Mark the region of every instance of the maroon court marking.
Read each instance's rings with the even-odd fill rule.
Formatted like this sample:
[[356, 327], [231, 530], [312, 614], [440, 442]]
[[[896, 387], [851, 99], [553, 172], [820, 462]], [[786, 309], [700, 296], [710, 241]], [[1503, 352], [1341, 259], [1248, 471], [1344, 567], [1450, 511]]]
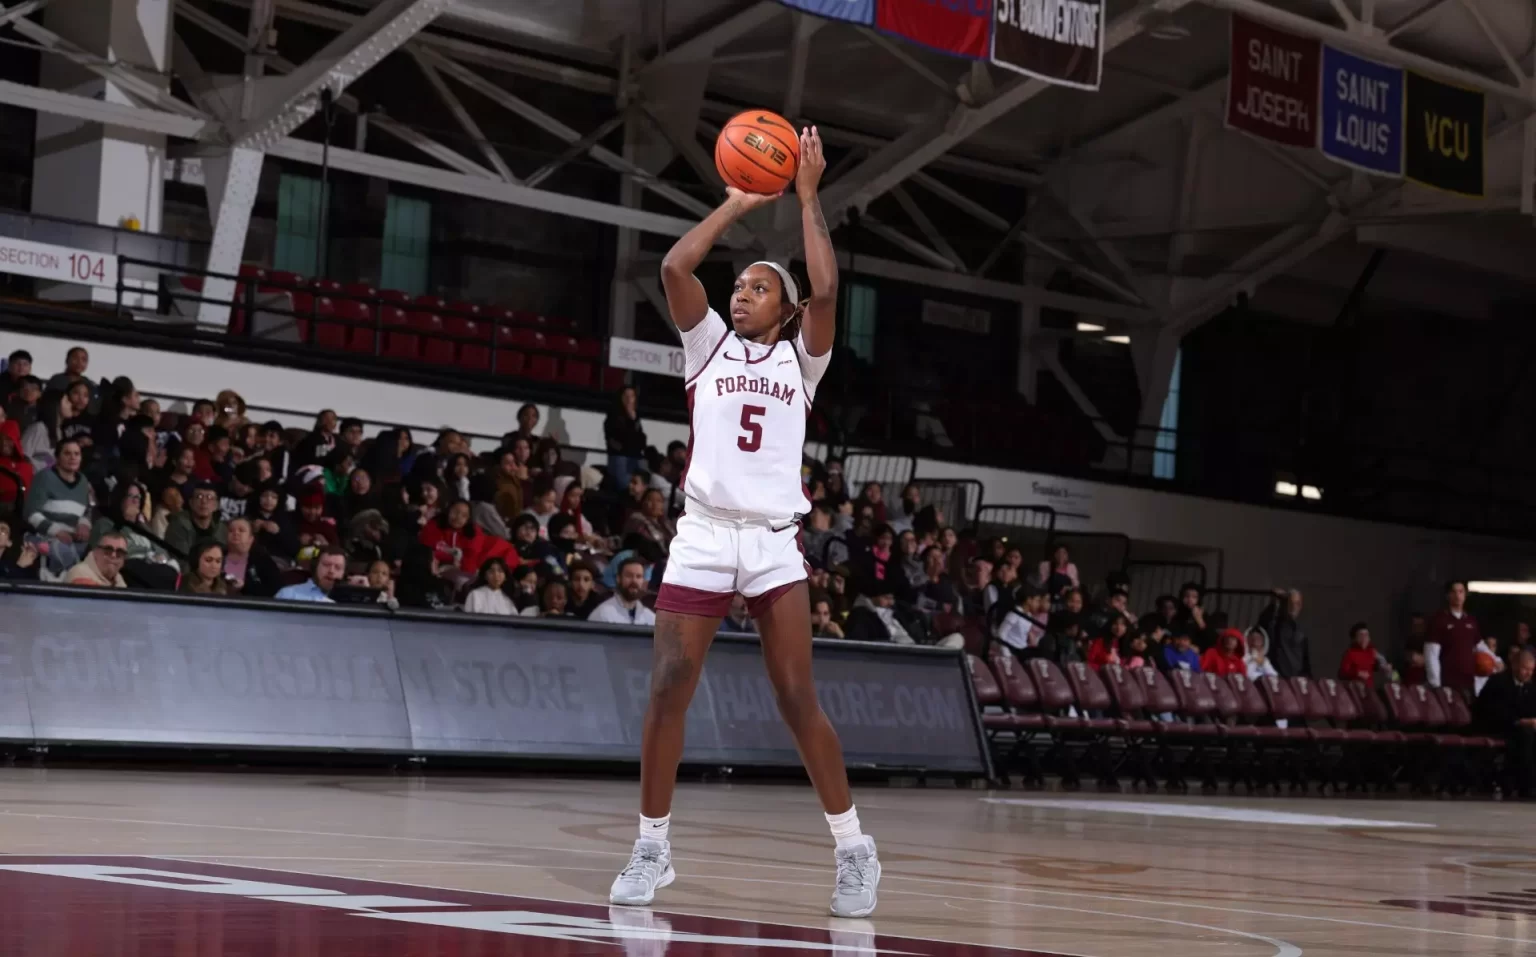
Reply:
[[0, 855], [0, 957], [116, 954], [143, 957], [557, 957], [795, 957], [818, 954], [852, 957], [905, 954], [921, 957], [1062, 957], [1041, 952], [893, 937], [874, 933], [877, 922], [832, 922], [838, 931], [481, 893], [154, 858], [118, 857], [46, 857]]

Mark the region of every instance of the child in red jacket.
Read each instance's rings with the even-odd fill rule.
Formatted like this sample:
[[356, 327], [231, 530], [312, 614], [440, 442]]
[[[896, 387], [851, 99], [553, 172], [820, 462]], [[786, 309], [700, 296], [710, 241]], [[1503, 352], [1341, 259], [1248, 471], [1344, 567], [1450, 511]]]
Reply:
[[1343, 680], [1371, 682], [1378, 665], [1379, 655], [1372, 645], [1368, 626], [1363, 622], [1358, 622], [1350, 628], [1350, 647], [1344, 652], [1339, 671], [1339, 678]]
[[1246, 670], [1244, 642], [1242, 632], [1236, 629], [1228, 628], [1219, 633], [1216, 643], [1205, 652], [1201, 659], [1200, 672], [1220, 675], [1245, 674]]
[[1087, 663], [1092, 670], [1098, 671], [1106, 664], [1121, 664], [1119, 652], [1128, 630], [1128, 620], [1122, 615], [1115, 615], [1109, 622], [1104, 632], [1094, 638], [1090, 644], [1087, 656]]

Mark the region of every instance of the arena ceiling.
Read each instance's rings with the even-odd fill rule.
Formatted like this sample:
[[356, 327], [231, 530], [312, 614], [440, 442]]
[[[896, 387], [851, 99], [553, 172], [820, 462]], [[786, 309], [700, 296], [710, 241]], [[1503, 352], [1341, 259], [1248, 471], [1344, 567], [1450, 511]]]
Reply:
[[[1024, 324], [1039, 304], [1071, 309], [1132, 336], [1145, 407], [1154, 418], [1179, 337], [1244, 296], [1274, 313], [1330, 322], [1379, 249], [1392, 252], [1373, 274], [1373, 296], [1473, 319], [1536, 303], [1536, 247], [1531, 228], [1536, 160], [1536, 8], [1525, 0], [1110, 0], [1104, 88], [1092, 93], [1052, 87], [849, 25], [822, 21], [761, 0], [177, 0], [177, 30], [247, 51], [245, 84], [257, 86], [256, 109], [236, 110], [221, 77], [204, 77], [183, 41], [173, 67], [191, 101], [129, 84], [123, 108], [49, 91], [0, 85], [0, 100], [148, 129], [200, 143], [221, 223], [245, 171], [265, 154], [314, 163], [316, 144], [291, 136], [314, 112], [321, 87], [340, 90], [386, 56], [414, 57], [429, 82], [401, 96], [438, 96], [477, 147], [457, 150], [381, 115], [373, 125], [415, 151], [416, 163], [348, 150], [332, 151], [338, 168], [673, 236], [705, 210], [712, 130], [736, 108], [763, 105], [819, 124], [843, 154], [829, 175], [823, 198], [836, 222], [855, 211], [888, 249], [888, 274], [1020, 301]], [[1289, 150], [1223, 127], [1230, 17], [1234, 11], [1488, 93], [1487, 197], [1473, 201], [1353, 172], [1310, 150]], [[613, 169], [625, 182], [623, 204], [600, 203], [539, 188], [550, 171], [517, 168], [480, 134], [475, 118], [488, 103], [571, 145], [563, 159], [583, 156]], [[578, 129], [518, 94], [532, 81], [614, 98], [613, 120]], [[793, 223], [758, 220], [729, 238], [736, 250], [786, 251], [794, 242]], [[312, 56], [285, 56], [285, 21], [336, 32], [334, 41]], [[1000, 256], [978, 252], [1017, 244], [1031, 253], [1023, 275], [999, 275]], [[256, 48], [231, 22], [275, 25], [276, 48]], [[12, 27], [52, 50], [41, 25], [19, 19]], [[227, 260], [243, 232], [229, 228], [214, 250]], [[654, 295], [636, 259], [635, 295]], [[96, 70], [122, 86], [126, 71], [107, 63]], [[0, 0], [12, 14], [48, 0]], [[1071, 276], [1070, 295], [1053, 278]]]

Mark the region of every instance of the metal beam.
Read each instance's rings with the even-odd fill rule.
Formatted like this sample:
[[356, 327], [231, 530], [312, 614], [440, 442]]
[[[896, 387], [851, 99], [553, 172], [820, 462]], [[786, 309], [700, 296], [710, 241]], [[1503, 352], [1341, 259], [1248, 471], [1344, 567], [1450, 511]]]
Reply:
[[319, 107], [321, 91], [329, 90], [334, 96], [424, 28], [449, 6], [450, 0], [382, 0], [280, 83], [268, 89], [253, 117], [231, 133], [243, 148], [264, 149], [285, 137], [311, 117]]
[[912, 175], [911, 182], [919, 185], [981, 222], [995, 229], [1006, 232], [1010, 229], [1010, 223], [1004, 218], [983, 205], [925, 172], [919, 171]]
[[[197, 119], [208, 119], [198, 108], [175, 97], [167, 90], [135, 73], [128, 66], [110, 61], [98, 56], [24, 16], [18, 16], [9, 22], [10, 28], [35, 43], [44, 50], [62, 56], [108, 81], [124, 93], [160, 110]], [[10, 9], [0, 2], [0, 16], [16, 14], [25, 4]]]
[[48, 5], [52, 0], [26, 0], [26, 1], [0, 14], [0, 28], [14, 21], [27, 17]]
[[642, 114], [652, 126], [690, 167], [704, 185], [717, 188], [719, 184], [718, 175], [713, 160], [698, 143], [696, 138], [676, 135], [657, 113], [653, 105], [641, 99], [637, 104]]
[[1503, 39], [1493, 28], [1480, 6], [1478, 0], [1460, 0], [1461, 5], [1473, 19], [1489, 42], [1500, 55], [1509, 71], [1517, 83], [1525, 84], [1527, 76]]
[[1121, 277], [1118, 282], [1110, 277], [1103, 277], [1102, 287], [1121, 296], [1131, 302], [1151, 306], [1158, 299], [1143, 290], [1139, 279], [1117, 248], [1097, 231], [1094, 225], [1083, 216], [1053, 186], [1050, 190], [1052, 198], [1076, 228], [1093, 244], [1104, 260]]
[[[235, 147], [223, 150], [218, 156], [205, 157], [202, 163], [210, 213], [214, 227], [205, 267], [210, 273], [231, 276], [239, 270], [249, 232], [249, 221], [259, 187], [264, 156], [263, 152]], [[212, 276], [206, 280], [198, 307], [198, 323], [204, 325], [227, 326], [236, 287], [235, 279]]]
[[536, 187], [564, 166], [573, 160], [588, 153], [591, 148], [611, 134], [627, 120], [626, 112], [620, 112], [612, 117], [577, 141], [570, 144], [563, 152], [530, 175], [524, 182], [528, 187]]
[[957, 83], [952, 83], [940, 76], [912, 55], [904, 43], [896, 41], [870, 28], [858, 27], [858, 32], [866, 39], [889, 54], [900, 63], [921, 78], [944, 93], [947, 100], [955, 100]]
[[1105, 420], [1091, 399], [1062, 364], [1057, 351], [1060, 347], [1060, 340], [1048, 344], [1047, 348], [1040, 349], [1038, 355], [1043, 366], [1052, 373], [1080, 411], [1090, 419], [1094, 427], [1107, 442], [1118, 445], [1124, 441]]
[[794, 15], [794, 27], [789, 49], [789, 66], [782, 115], [794, 122], [802, 113], [806, 73], [811, 39], [825, 21], [797, 11]]
[[904, 188], [898, 186], [891, 193], [906, 214], [918, 228], [935, 250], [951, 262], [957, 271], [966, 272], [964, 260], [936, 227]]
[[200, 139], [210, 134], [215, 125], [208, 117], [194, 118], [147, 108], [109, 102], [88, 97], [0, 80], [0, 103], [54, 115], [65, 116], [130, 129], [188, 139]]
[[1452, 0], [1434, 0], [1426, 4], [1386, 30], [1384, 36], [1389, 42], [1402, 33], [1416, 27], [1438, 11]]
[[721, 22], [703, 30], [659, 55], [636, 72], [637, 79], [673, 63], [701, 60], [710, 58], [718, 48], [759, 27], [785, 12], [785, 8], [768, 0], [757, 1]]
[[[870, 157], [865, 164], [825, 191], [822, 204], [830, 220], [839, 221], [849, 207], [863, 207], [909, 176], [992, 122], [1053, 87], [1043, 81], [1031, 79], [1017, 81], [988, 102], [976, 108], [960, 105], [938, 121], [922, 124]], [[1150, 16], [1161, 18], [1184, 7], [1191, 0], [1152, 0], [1120, 15], [1110, 24], [1103, 39], [1105, 51], [1111, 51], [1141, 33]]]
[[963, 272], [956, 261], [886, 224], [866, 213], [860, 220], [860, 229], [865, 230], [906, 251], [915, 257], [923, 260], [940, 269], [958, 272]]
[[480, 152], [505, 182], [515, 183], [519, 180], [510, 169], [503, 158], [459, 99], [453, 92], [434, 65], [428, 61], [419, 50], [411, 50], [412, 57], [427, 79], [429, 83], [466, 133], [474, 142]]
[[1260, 0], [1201, 0], [1206, 4], [1240, 14], [1286, 31], [1321, 40], [1360, 54], [1409, 68], [1449, 83], [1477, 90], [1524, 107], [1530, 105], [1530, 94], [1520, 86], [1498, 82], [1483, 74], [1448, 65], [1432, 58], [1401, 49], [1381, 38], [1364, 33], [1353, 33], [1271, 5]]
[[[681, 236], [695, 225], [693, 221], [551, 192], [499, 181], [463, 175], [428, 166], [332, 147], [330, 151], [330, 163], [333, 168], [460, 195], [674, 237]], [[316, 165], [321, 163], [322, 146], [317, 143], [289, 138], [275, 145], [268, 153], [273, 156]]]

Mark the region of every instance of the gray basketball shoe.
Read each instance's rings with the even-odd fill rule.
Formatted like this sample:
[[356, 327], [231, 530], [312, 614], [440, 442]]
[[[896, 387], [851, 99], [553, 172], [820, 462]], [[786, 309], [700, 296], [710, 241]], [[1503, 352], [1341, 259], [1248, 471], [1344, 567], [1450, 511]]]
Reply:
[[859, 844], [836, 850], [835, 857], [837, 866], [836, 883], [829, 910], [834, 917], [859, 918], [869, 916], [876, 909], [878, 884], [881, 876], [881, 867], [873, 839], [865, 834]]
[[629, 863], [615, 879], [610, 892], [610, 902], [618, 905], [641, 906], [652, 904], [656, 890], [670, 885], [676, 878], [670, 860], [670, 843], [641, 838], [636, 841]]

